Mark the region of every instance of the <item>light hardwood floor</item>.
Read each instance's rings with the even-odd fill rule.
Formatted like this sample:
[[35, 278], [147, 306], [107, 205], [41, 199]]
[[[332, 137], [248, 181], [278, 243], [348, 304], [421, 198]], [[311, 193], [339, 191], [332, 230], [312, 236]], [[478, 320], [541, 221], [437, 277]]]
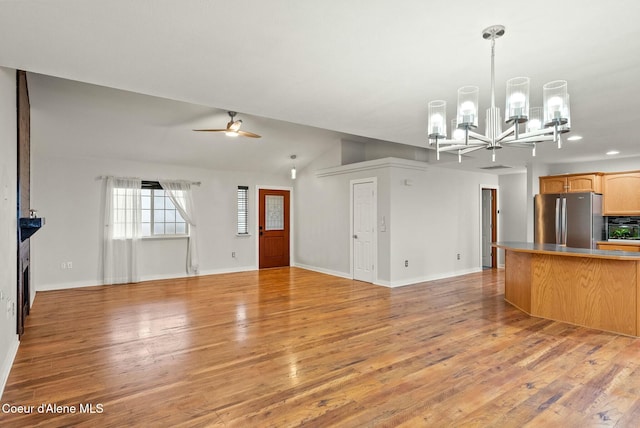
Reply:
[[[35, 405], [35, 415], [0, 413], [0, 426], [206, 426], [279, 427], [305, 425], [314, 427], [413, 426], [543, 427], [638, 426], [640, 419], [640, 340], [527, 316], [504, 301], [503, 271], [491, 271], [392, 289], [293, 268], [38, 293], [1, 403], [15, 405]], [[43, 403], [63, 406], [102, 405], [102, 414], [37, 414], [37, 406]]]

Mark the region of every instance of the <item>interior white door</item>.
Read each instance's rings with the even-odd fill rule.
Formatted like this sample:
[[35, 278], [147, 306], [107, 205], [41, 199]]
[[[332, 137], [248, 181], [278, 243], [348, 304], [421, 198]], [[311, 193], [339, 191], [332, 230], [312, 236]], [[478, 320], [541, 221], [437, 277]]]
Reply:
[[492, 197], [490, 189], [482, 189], [482, 263], [483, 267], [491, 267], [492, 263], [491, 244], [492, 240], [491, 219], [492, 205], [491, 197]]
[[360, 183], [354, 183], [352, 191], [353, 199], [353, 262], [354, 266], [353, 271], [353, 275], [354, 279], [367, 282], [373, 282], [374, 268], [374, 243], [375, 221], [374, 215], [375, 193], [375, 184], [372, 182], [364, 182]]

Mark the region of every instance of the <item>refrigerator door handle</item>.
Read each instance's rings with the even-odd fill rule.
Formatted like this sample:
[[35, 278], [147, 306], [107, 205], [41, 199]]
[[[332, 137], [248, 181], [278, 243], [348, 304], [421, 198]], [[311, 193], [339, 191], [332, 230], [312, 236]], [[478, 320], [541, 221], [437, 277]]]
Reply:
[[567, 199], [563, 197], [562, 200], [562, 210], [561, 208], [562, 216], [562, 245], [566, 245], [567, 243]]
[[556, 211], [555, 214], [555, 224], [556, 240], [556, 244], [562, 244], [561, 237], [562, 239], [561, 222], [561, 203], [560, 198], [556, 198], [556, 202], [555, 207]]

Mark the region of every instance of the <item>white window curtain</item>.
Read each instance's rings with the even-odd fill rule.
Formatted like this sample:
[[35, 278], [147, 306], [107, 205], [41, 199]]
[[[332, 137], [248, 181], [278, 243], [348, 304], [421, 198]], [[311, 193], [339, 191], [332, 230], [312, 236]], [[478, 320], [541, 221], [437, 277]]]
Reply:
[[186, 181], [167, 181], [161, 180], [159, 182], [165, 193], [170, 199], [183, 218], [189, 225], [189, 233], [186, 264], [186, 270], [188, 274], [197, 274], [199, 269], [199, 262], [197, 248], [197, 235], [194, 206], [191, 189], [191, 183]]
[[106, 177], [106, 184], [104, 220], [103, 278], [104, 284], [115, 284], [135, 282], [139, 281], [137, 265], [137, 248], [141, 233], [141, 179], [133, 178]]

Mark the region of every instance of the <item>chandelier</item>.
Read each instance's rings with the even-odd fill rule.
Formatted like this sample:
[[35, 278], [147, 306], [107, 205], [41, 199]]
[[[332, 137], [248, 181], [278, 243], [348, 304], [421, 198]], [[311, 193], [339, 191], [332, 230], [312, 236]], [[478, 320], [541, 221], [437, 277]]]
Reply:
[[563, 80], [552, 81], [543, 86], [543, 107], [529, 107], [529, 87], [530, 79], [526, 77], [516, 77], [507, 81], [506, 90], [506, 122], [509, 126], [507, 130], [502, 130], [500, 111], [495, 104], [495, 40], [503, 36], [506, 28], [501, 25], [494, 25], [483, 30], [483, 38], [491, 41], [491, 105], [486, 112], [485, 135], [475, 132], [478, 126], [478, 106], [479, 88], [475, 86], [465, 86], [458, 89], [457, 116], [451, 123], [453, 131], [451, 139], [447, 139], [446, 101], [441, 100], [431, 101], [428, 105], [428, 130], [429, 146], [435, 146], [438, 161], [442, 152], [453, 152], [458, 154], [458, 161], [462, 162], [462, 155], [481, 149], [492, 150], [492, 161], [495, 162], [496, 150], [505, 147], [530, 148], [535, 157], [536, 143], [554, 141], [560, 149], [562, 144], [561, 134], [570, 131], [569, 96], [567, 92], [567, 82]]

